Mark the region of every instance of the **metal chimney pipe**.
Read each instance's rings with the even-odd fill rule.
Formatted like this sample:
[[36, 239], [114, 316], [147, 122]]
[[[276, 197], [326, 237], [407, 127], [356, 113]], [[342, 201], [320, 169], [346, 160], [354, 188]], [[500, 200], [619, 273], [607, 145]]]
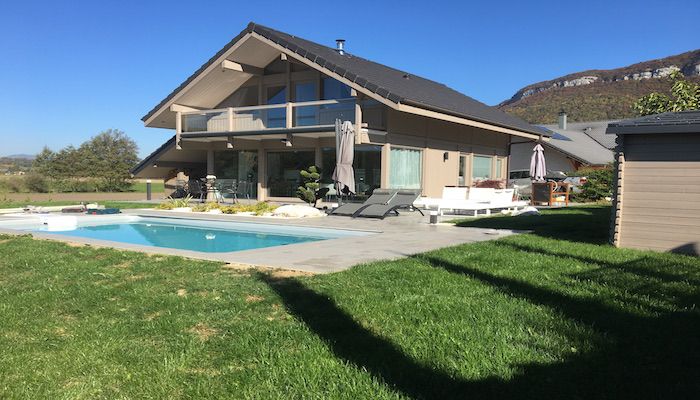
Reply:
[[336, 49], [340, 55], [343, 55], [344, 53], [344, 46], [345, 40], [343, 39], [336, 39]]
[[567, 114], [563, 109], [559, 112], [558, 117], [558, 125], [559, 129], [566, 130], [567, 128]]

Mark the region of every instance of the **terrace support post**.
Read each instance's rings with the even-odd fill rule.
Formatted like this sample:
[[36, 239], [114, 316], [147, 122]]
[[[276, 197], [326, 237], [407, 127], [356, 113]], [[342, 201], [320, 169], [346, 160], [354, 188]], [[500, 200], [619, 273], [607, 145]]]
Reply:
[[267, 170], [266, 153], [261, 142], [258, 152], [257, 163], [258, 161], [258, 173], [257, 196], [259, 201], [265, 201], [267, 196], [266, 190], [266, 186]]
[[228, 110], [228, 130], [229, 132], [233, 132], [234, 130], [234, 112], [232, 107], [229, 107]]
[[206, 187], [207, 193], [206, 198], [206, 202], [217, 202], [217, 197], [216, 193], [215, 182], [216, 178], [214, 174], [214, 150], [210, 146], [207, 150], [207, 166]]
[[175, 139], [176, 150], [181, 150], [181, 142], [182, 122], [181, 124], [182, 115], [180, 111], [179, 111], [177, 112], [176, 113], [176, 141]]
[[360, 102], [360, 98], [359, 94], [355, 92], [355, 111], [354, 115], [355, 123], [355, 144], [363, 144], [362, 135], [362, 130], [361, 132], [362, 124], [362, 111]]
[[380, 185], [381, 188], [389, 188], [390, 180], [390, 154], [391, 146], [388, 142], [382, 146], [381, 153]]
[[214, 173], [214, 151], [211, 147], [207, 149], [207, 175], [213, 175]]

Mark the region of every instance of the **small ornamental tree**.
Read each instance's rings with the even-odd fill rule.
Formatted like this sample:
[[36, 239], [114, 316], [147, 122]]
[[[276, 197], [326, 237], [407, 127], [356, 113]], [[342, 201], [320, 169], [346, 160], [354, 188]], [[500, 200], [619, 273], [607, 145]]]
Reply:
[[580, 188], [580, 192], [576, 194], [576, 201], [599, 201], [612, 196], [614, 177], [614, 170], [612, 165], [608, 165], [604, 168], [598, 169], [582, 169], [576, 172], [580, 176], [586, 176], [587, 180]]
[[641, 116], [669, 112], [674, 112], [700, 109], [700, 85], [691, 81], [683, 79], [683, 74], [677, 71], [669, 76], [673, 83], [671, 90], [671, 96], [661, 93], [654, 92], [640, 98], [632, 106], [635, 111]]
[[311, 206], [315, 207], [319, 199], [323, 198], [328, 192], [329, 188], [320, 188], [320, 179], [321, 175], [318, 166], [312, 165], [306, 170], [299, 171], [303, 182], [303, 186], [298, 186], [297, 193], [298, 198], [306, 202]]

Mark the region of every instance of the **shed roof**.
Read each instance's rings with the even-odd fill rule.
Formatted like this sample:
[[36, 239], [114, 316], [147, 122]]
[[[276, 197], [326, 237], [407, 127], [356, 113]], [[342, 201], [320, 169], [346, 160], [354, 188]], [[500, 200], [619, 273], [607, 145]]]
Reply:
[[622, 135], [627, 134], [641, 134], [686, 133], [700, 133], [700, 110], [692, 110], [690, 111], [672, 112], [650, 115], [632, 119], [623, 120], [609, 124], [606, 133]]
[[353, 55], [346, 51], [342, 55], [335, 49], [251, 22], [244, 30], [147, 114], [141, 119], [145, 121], [153, 115], [187, 85], [248, 33], [255, 33], [325, 69], [332, 71], [368, 91], [396, 104], [404, 104], [424, 109], [495, 125], [537, 135], [548, 136], [547, 133], [519, 118], [482, 103], [443, 84]]

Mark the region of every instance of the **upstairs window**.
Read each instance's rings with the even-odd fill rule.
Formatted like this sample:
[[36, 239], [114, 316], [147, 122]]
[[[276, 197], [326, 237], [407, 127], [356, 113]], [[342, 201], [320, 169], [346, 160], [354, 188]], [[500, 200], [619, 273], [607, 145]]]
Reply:
[[328, 77], [324, 77], [322, 81], [323, 85], [322, 95], [324, 100], [341, 99], [351, 98], [351, 91], [350, 87], [332, 78]]

